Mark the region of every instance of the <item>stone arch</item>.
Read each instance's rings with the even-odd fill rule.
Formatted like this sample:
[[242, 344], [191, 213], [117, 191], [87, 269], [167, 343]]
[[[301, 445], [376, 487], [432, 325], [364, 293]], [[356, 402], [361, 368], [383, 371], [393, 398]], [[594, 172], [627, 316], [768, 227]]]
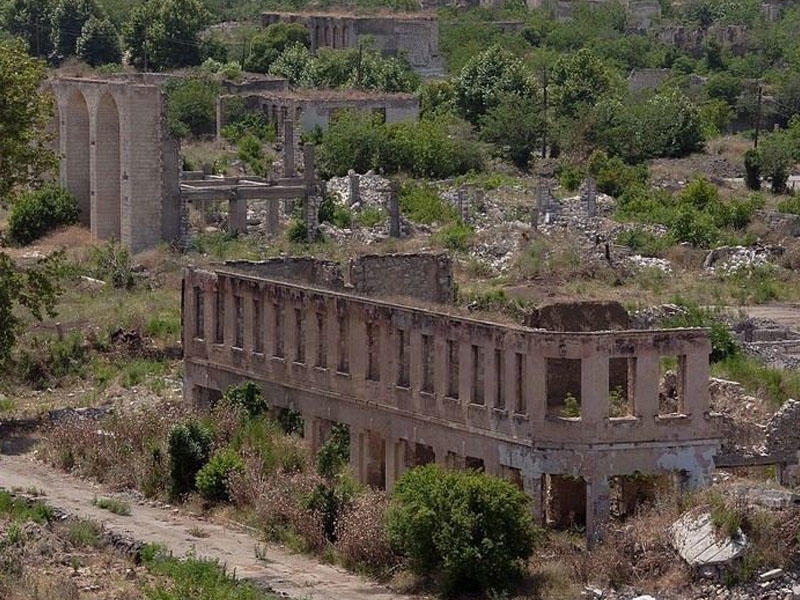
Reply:
[[105, 93], [97, 104], [95, 127], [95, 168], [93, 179], [95, 184], [91, 227], [94, 235], [100, 239], [121, 239], [121, 163], [120, 140], [120, 120], [117, 104], [111, 94]]
[[88, 107], [84, 96], [80, 90], [76, 90], [67, 98], [66, 107], [62, 116], [63, 124], [59, 127], [62, 147], [64, 152], [63, 161], [63, 186], [76, 197], [80, 210], [80, 218], [82, 225], [90, 225], [91, 200], [90, 189], [90, 123]]

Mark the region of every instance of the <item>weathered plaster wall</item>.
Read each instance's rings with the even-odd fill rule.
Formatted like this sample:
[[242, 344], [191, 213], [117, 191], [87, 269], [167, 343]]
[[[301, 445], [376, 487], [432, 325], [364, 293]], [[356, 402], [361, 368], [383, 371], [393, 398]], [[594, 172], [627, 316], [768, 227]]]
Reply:
[[[185, 394], [190, 401], [248, 379], [259, 382], [273, 406], [295, 408], [304, 415], [313, 447], [322, 420], [348, 424], [351, 434], [351, 463], [360, 480], [389, 488], [408, 465], [408, 456], [426, 456], [444, 464], [482, 464], [487, 472], [519, 480], [533, 499], [536, 516], [541, 517], [543, 475], [581, 476], [586, 482], [586, 530], [591, 539], [609, 512], [610, 478], [619, 474], [680, 472], [692, 486], [708, 482], [719, 440], [708, 417], [708, 341], [705, 330], [625, 331], [594, 333], [558, 333], [492, 323], [315, 288], [260, 278], [225, 267], [214, 271], [187, 269], [184, 282], [183, 340], [185, 356]], [[547, 414], [548, 359], [573, 359], [580, 369], [580, 417], [568, 418]], [[629, 417], [608, 418], [610, 361], [620, 357], [632, 364], [631, 386], [635, 400]], [[678, 413], [659, 414], [660, 356], [678, 356], [682, 395]]]
[[370, 255], [357, 257], [351, 261], [349, 271], [349, 282], [356, 293], [373, 296], [396, 297], [407, 296], [430, 302], [449, 304], [454, 301], [455, 295], [453, 282], [452, 261], [448, 253], [413, 253], [409, 254]]

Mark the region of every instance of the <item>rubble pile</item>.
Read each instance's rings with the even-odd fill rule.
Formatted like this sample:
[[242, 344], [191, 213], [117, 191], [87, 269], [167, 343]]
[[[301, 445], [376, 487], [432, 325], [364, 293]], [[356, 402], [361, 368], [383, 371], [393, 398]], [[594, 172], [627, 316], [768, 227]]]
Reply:
[[709, 252], [704, 263], [704, 269], [710, 272], [726, 275], [731, 275], [743, 270], [752, 269], [773, 264], [775, 258], [782, 256], [785, 252], [785, 248], [781, 246], [770, 246], [758, 244], [750, 247], [736, 246], [721, 246]]

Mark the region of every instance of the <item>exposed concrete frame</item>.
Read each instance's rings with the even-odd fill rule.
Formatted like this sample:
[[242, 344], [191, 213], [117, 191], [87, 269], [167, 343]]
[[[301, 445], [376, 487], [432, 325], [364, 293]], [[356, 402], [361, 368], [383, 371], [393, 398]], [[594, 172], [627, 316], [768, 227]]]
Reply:
[[[705, 329], [560, 333], [492, 323], [310, 287], [256, 277], [226, 267], [211, 271], [189, 268], [184, 275], [183, 344], [185, 355], [185, 397], [192, 402], [246, 380], [258, 381], [272, 406], [300, 410], [311, 432], [318, 430], [320, 420], [348, 424], [351, 434], [351, 463], [359, 480], [375, 484], [376, 473], [384, 473], [381, 487], [390, 489], [408, 464], [409, 448], [432, 448], [435, 462], [453, 466], [481, 462], [486, 472], [519, 481], [532, 499], [535, 517], [542, 522], [544, 475], [579, 477], [586, 481], [586, 528], [588, 541], [595, 540], [610, 511], [610, 478], [622, 475], [680, 473], [691, 488], [709, 483], [720, 441], [709, 417], [708, 379], [710, 343]], [[578, 418], [547, 416], [547, 358], [580, 359], [581, 414]], [[608, 418], [610, 360], [619, 357], [635, 358], [635, 413], [624, 418]], [[657, 414], [660, 356], [680, 356], [685, 382], [682, 414]], [[482, 362], [482, 381], [474, 376], [474, 356]], [[247, 323], [241, 340], [234, 339], [238, 320]], [[380, 437], [383, 456], [377, 456], [375, 435]], [[315, 364], [317, 355], [325, 356], [325, 364]], [[315, 351], [320, 342], [326, 345], [324, 353]], [[213, 307], [225, 307], [218, 316]]]

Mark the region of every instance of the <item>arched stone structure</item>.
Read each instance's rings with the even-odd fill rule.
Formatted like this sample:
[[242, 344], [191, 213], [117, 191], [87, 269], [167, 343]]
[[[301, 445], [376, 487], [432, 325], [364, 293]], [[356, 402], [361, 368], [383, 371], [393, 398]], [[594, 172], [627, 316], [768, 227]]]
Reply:
[[164, 81], [154, 82], [145, 76], [101, 79], [60, 78], [49, 81], [58, 107], [58, 135], [61, 158], [60, 183], [77, 197], [81, 211], [81, 221], [91, 228], [93, 236], [99, 239], [115, 238], [135, 252], [154, 246], [163, 240], [170, 242], [177, 239], [180, 219], [180, 206], [178, 142], [168, 134], [165, 115], [165, 98], [161, 85]]
[[92, 209], [93, 219], [91, 225], [93, 236], [99, 239], [121, 239], [121, 174], [120, 141], [120, 118], [116, 103], [111, 95], [107, 93], [101, 97], [96, 110], [95, 132], [93, 148], [95, 153], [93, 179]]
[[59, 150], [63, 156], [63, 185], [77, 198], [80, 210], [81, 223], [90, 227], [90, 124], [88, 108], [83, 94], [76, 90], [68, 96], [65, 109], [61, 111], [59, 134], [62, 130], [67, 135], [60, 135], [60, 143], [64, 146]]

